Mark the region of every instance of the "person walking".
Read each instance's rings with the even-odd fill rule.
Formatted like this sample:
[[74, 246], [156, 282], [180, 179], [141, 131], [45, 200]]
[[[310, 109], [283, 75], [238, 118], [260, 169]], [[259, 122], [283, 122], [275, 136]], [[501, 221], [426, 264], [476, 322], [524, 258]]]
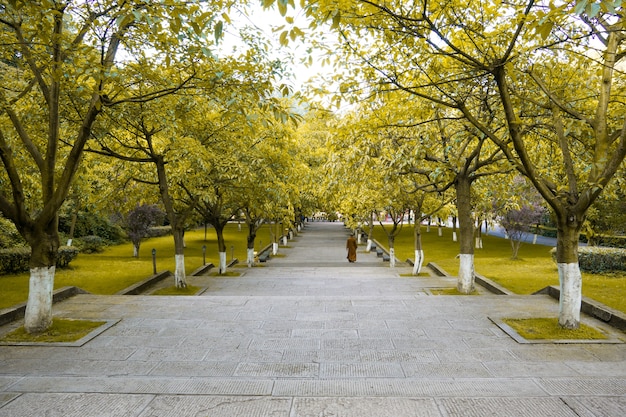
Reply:
[[357, 242], [353, 234], [348, 239], [346, 244], [347, 254], [347, 258], [350, 263], [356, 262], [357, 254]]

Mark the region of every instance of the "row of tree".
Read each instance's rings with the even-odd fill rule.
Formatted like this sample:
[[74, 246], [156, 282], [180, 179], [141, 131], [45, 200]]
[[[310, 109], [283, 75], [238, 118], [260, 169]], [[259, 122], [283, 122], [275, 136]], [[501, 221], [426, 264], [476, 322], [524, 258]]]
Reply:
[[[326, 52], [341, 62], [352, 63], [349, 70], [328, 81], [338, 84], [337, 101], [349, 97], [360, 104], [352, 120], [343, 121], [350, 137], [338, 142], [344, 156], [336, 159], [337, 176], [351, 187], [340, 195], [354, 196], [342, 202], [346, 212], [366, 216], [371, 210], [385, 208], [392, 214], [412, 207], [416, 213], [429, 212], [420, 205], [427, 198], [436, 198], [435, 206], [446, 199], [441, 192], [453, 189], [460, 230], [459, 291], [470, 292], [473, 285], [473, 215], [480, 204], [492, 204], [486, 195], [499, 196], [510, 181], [481, 181], [484, 177], [516, 172], [526, 178], [554, 213], [557, 230], [557, 261], [561, 290], [559, 322], [565, 328], [579, 327], [582, 279], [578, 263], [578, 240], [589, 210], [602, 193], [610, 192], [613, 178], [616, 191], [623, 187], [623, 162], [626, 155], [625, 82], [623, 73], [626, 39], [624, 10], [619, 0], [577, 0], [557, 3], [532, 0], [443, 2], [437, 1], [409, 2], [398, 0], [361, 0], [342, 2], [319, 0], [300, 4], [314, 29], [326, 24], [339, 35]], [[389, 203], [374, 207], [373, 201], [387, 199]], [[345, 177], [360, 179], [357, 185]], [[266, 4], [286, 2], [267, 0]]]
[[27, 332], [42, 332], [51, 324], [53, 282], [59, 245], [58, 220], [61, 208], [75, 212], [89, 206], [113, 213], [126, 213], [139, 203], [158, 203], [165, 211], [174, 236], [176, 259], [175, 283], [180, 287], [185, 287], [183, 232], [187, 226], [204, 222], [213, 225], [218, 233], [221, 273], [226, 269], [226, 247], [221, 231], [232, 216], [244, 213], [249, 225], [249, 259], [254, 251], [254, 235], [263, 220], [292, 223], [298, 208], [308, 206], [311, 197], [300, 192], [301, 184], [310, 182], [310, 161], [296, 157], [301, 146], [294, 138], [295, 123], [303, 117], [295, 95], [284, 82], [285, 64], [271, 56], [268, 40], [252, 29], [244, 26], [238, 34], [237, 48], [220, 56], [219, 44], [233, 15], [246, 14], [247, 1], [96, 1], [48, 0], [35, 2], [15, 0], [0, 5], [0, 75], [3, 87], [0, 91], [0, 161], [0, 213], [13, 223], [31, 248], [30, 283], [25, 322]]

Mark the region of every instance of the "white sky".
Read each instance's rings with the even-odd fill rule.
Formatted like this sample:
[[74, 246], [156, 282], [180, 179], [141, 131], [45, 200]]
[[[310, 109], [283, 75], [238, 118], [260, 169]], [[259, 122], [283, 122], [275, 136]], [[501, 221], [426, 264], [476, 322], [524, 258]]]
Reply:
[[[333, 69], [329, 66], [321, 66], [321, 57], [313, 55], [319, 59], [313, 59], [313, 64], [310, 68], [298, 61], [309, 56], [306, 53], [307, 46], [304, 39], [298, 39], [291, 41], [287, 47], [281, 47], [279, 40], [280, 34], [284, 29], [274, 33], [271, 29], [285, 25], [285, 29], [289, 29], [290, 25], [286, 22], [285, 17], [281, 16], [276, 9], [263, 10], [260, 6], [254, 6], [254, 11], [249, 18], [242, 16], [232, 15], [233, 24], [253, 25], [262, 30], [269, 40], [270, 38], [275, 46], [275, 57], [284, 58], [290, 54], [294, 56], [294, 61], [292, 66], [292, 70], [294, 77], [289, 84], [296, 89], [301, 89], [311, 78], [321, 74], [329, 75]], [[226, 29], [222, 47], [225, 54], [238, 42], [233, 30]], [[294, 25], [305, 31], [308, 27], [305, 17], [297, 14], [297, 10], [290, 8], [287, 15], [295, 19]]]

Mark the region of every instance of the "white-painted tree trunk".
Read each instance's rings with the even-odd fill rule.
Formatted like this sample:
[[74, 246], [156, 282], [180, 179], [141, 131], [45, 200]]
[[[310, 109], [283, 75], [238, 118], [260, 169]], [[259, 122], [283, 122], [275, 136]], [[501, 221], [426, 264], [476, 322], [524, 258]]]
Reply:
[[362, 236], [360, 232], [357, 232], [357, 244], [360, 245], [362, 240]]
[[177, 288], [186, 288], [187, 286], [186, 280], [185, 263], [183, 254], [175, 254], [175, 284]]
[[390, 268], [395, 268], [395, 250], [394, 248], [390, 248], [389, 252], [390, 258]]
[[288, 240], [287, 235], [284, 235], [283, 238], [283, 246], [287, 246], [288, 244]]
[[534, 233], [533, 242], [532, 241], [533, 245], [535, 245], [537, 241], [538, 236], [539, 235], [535, 234]]
[[278, 250], [279, 246], [278, 243], [272, 243], [272, 253], [273, 255], [277, 255], [278, 254]]
[[226, 272], [227, 267], [226, 256], [226, 252], [219, 252], [219, 274], [225, 274]]
[[453, 242], [457, 242], [457, 233], [458, 232], [454, 231], [452, 237]]
[[66, 246], [71, 247], [72, 245], [73, 239], [68, 239], [66, 245]]
[[54, 282], [55, 266], [50, 267], [39, 267], [30, 269], [29, 293], [25, 313], [25, 320], [24, 327], [28, 333], [38, 333], [47, 329], [52, 324], [52, 299]]
[[560, 287], [559, 318], [559, 324], [565, 328], [574, 329], [579, 327], [580, 320], [581, 298], [582, 278], [579, 265], [578, 263], [557, 263]]
[[255, 262], [254, 259], [255, 259], [254, 252], [254, 248], [248, 248], [247, 251], [247, 263], [248, 267], [253, 267]]
[[372, 239], [367, 239], [367, 243], [365, 252], [366, 251], [368, 254], [371, 250], [372, 244], [372, 242], [373, 244]]
[[458, 282], [457, 287], [459, 292], [463, 294], [470, 294], [474, 289], [474, 254], [460, 254], [460, 264], [459, 269]]
[[421, 270], [423, 263], [424, 258], [424, 254], [423, 250], [415, 250], [415, 260], [414, 262], [412, 274], [416, 276], [417, 275], [421, 272]]
[[443, 236], [443, 230], [441, 226], [439, 226], [438, 229], [438, 236], [441, 237]]
[[133, 257], [138, 257], [139, 253], [139, 248], [135, 245], [133, 245]]
[[483, 242], [482, 238], [478, 237], [475, 240], [475, 248], [480, 249], [484, 248], [483, 247]]
[[427, 224], [426, 227], [426, 232], [429, 233], [430, 231], [430, 224]]

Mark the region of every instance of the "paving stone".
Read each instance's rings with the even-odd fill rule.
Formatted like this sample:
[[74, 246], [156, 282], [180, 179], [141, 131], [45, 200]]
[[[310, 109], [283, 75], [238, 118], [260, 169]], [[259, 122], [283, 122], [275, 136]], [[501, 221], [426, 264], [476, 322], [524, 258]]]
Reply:
[[390, 339], [364, 339], [361, 338], [357, 339], [322, 339], [322, 349], [347, 349], [351, 350], [380, 349], [393, 349], [394, 345]]
[[283, 416], [288, 417], [291, 406], [291, 399], [287, 398], [263, 397], [229, 397], [219, 396], [215, 397], [201, 396], [163, 396], [155, 398], [139, 417], [194, 417], [198, 416], [225, 417], [243, 416], [250, 417]]
[[626, 395], [626, 378], [570, 378], [566, 379], [560, 378], [541, 378], [536, 381], [551, 395], [567, 396], [578, 395], [615, 395], [622, 396]]
[[291, 331], [291, 336], [295, 338], [315, 338], [346, 339], [350, 338], [354, 339], [359, 338], [359, 333], [357, 330], [335, 329], [295, 329]]
[[168, 349], [162, 348], [139, 348], [129, 357], [129, 361], [147, 361], [151, 360], [168, 361], [200, 361], [204, 359], [209, 351], [208, 347], [204, 349], [199, 349], [195, 347], [185, 346], [179, 346], [181, 347]]
[[284, 353], [283, 361], [288, 362], [359, 362], [361, 357], [359, 350], [289, 350]]
[[241, 380], [197, 377], [193, 378], [184, 378], [174, 377], [168, 378], [152, 377], [62, 377], [24, 377], [11, 386], [9, 392], [86, 393], [119, 393], [142, 394], [232, 395], [270, 395], [273, 385], [273, 380]]
[[519, 380], [490, 378], [443, 379], [373, 379], [299, 380], [290, 381], [278, 380], [274, 383], [273, 395], [278, 396], [310, 397], [331, 396], [341, 397], [364, 396], [417, 397], [525, 397], [546, 396], [545, 391], [532, 381], [527, 379]]
[[394, 362], [417, 363], [439, 363], [439, 360], [434, 350], [427, 350], [364, 350], [360, 352], [362, 362]]
[[287, 339], [283, 338], [277, 339], [273, 338], [267, 339], [258, 338], [253, 340], [250, 345], [250, 349], [319, 349], [321, 345], [320, 339], [291, 338]]
[[449, 417], [473, 417], [496, 416], [519, 417], [542, 417], [546, 416], [555, 417], [580, 417], [558, 398], [460, 398], [454, 399], [442, 399], [438, 401], [442, 406]]
[[153, 398], [151, 395], [107, 394], [86, 393], [66, 394], [50, 394], [28, 393], [20, 396], [0, 409], [0, 417], [31, 417], [35, 416], [58, 417], [96, 417], [137, 416]]
[[482, 363], [494, 377], [508, 377], [512, 378], [527, 377], [555, 377], [559, 376], [570, 377], [575, 377], [583, 375], [571, 367], [569, 363], [555, 362], [527, 362], [505, 361], [495, 361], [493, 362], [487, 361]]
[[591, 397], [579, 397], [563, 398], [564, 402], [581, 417], [605, 417], [626, 416], [626, 395], [610, 397], [605, 396]]
[[402, 368], [399, 364], [391, 363], [332, 363], [321, 364], [320, 373], [320, 378], [391, 378], [395, 377], [400, 378], [404, 377], [404, 373]]
[[150, 375], [154, 376], [175, 377], [194, 377], [198, 376], [209, 377], [215, 377], [232, 376], [238, 364], [237, 362], [226, 362], [204, 361], [200, 362], [194, 361], [168, 361], [160, 363], [150, 370]]
[[488, 377], [493, 376], [482, 364], [478, 363], [405, 363], [401, 365], [407, 378], [424, 378], [428, 377], [437, 378], [457, 378], [480, 377]]
[[306, 378], [311, 377], [315, 377], [319, 376], [319, 364], [311, 363], [240, 363], [235, 370], [235, 376], [262, 377]]
[[440, 413], [434, 400], [430, 399], [406, 398], [334, 398], [296, 398], [294, 402], [291, 417], [310, 417], [331, 416], [354, 417], [387, 417], [391, 416], [414, 417], [439, 417]]

